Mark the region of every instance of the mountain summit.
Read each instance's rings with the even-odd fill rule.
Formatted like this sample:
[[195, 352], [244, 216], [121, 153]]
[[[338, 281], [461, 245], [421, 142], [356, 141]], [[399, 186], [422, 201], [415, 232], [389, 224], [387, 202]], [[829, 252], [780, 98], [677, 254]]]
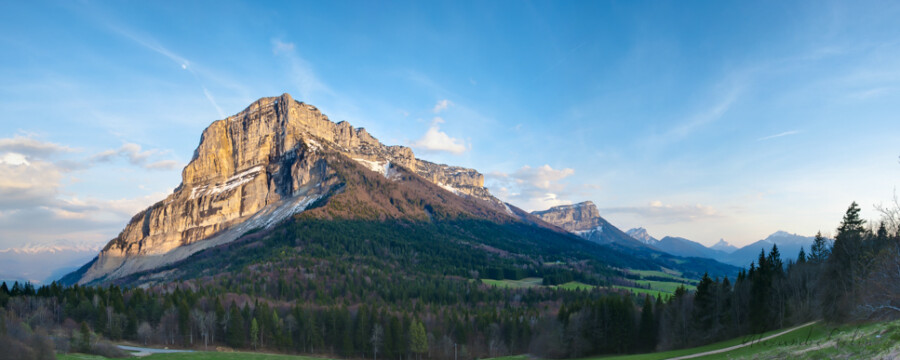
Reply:
[[[412, 150], [406, 147], [384, 145], [362, 128], [355, 128], [345, 121], [333, 123], [315, 107], [295, 100], [288, 93], [277, 97], [261, 98], [236, 115], [214, 122], [205, 129], [191, 161], [182, 171], [182, 183], [166, 198], [134, 216], [121, 233], [106, 245], [95, 260], [65, 279], [69, 282], [85, 283], [112, 280], [179, 261], [201, 250], [233, 241], [249, 231], [269, 228], [331, 195], [343, 191], [344, 184], [336, 173], [335, 163], [347, 158], [389, 180], [414, 174], [460, 197], [478, 200], [493, 211], [516, 217], [512, 208], [493, 197], [484, 186], [484, 176], [473, 169], [437, 164], [415, 158]], [[426, 218], [431, 214], [407, 214]]]
[[633, 238], [645, 244], [653, 245], [659, 242], [659, 240], [653, 237], [649, 234], [645, 228], [641, 227], [637, 228], [633, 228], [625, 232]]
[[717, 243], [709, 247], [711, 249], [721, 251], [727, 253], [731, 253], [737, 250], [738, 250], [738, 248], [725, 241], [724, 239], [720, 239]]

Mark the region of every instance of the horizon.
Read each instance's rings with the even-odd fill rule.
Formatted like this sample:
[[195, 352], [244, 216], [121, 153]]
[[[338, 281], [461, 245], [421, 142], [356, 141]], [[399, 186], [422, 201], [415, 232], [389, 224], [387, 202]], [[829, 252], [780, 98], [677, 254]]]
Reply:
[[0, 249], [67, 241], [106, 244], [136, 212], [164, 198], [177, 185], [206, 125], [239, 112], [257, 99], [287, 93], [318, 108], [333, 121], [349, 121], [388, 145], [409, 145], [420, 159], [478, 169], [494, 196], [529, 211], [592, 200], [604, 218], [624, 231], [641, 226], [655, 237], [682, 237], [710, 246], [722, 239], [740, 248], [780, 230], [810, 237], [818, 231], [830, 237], [851, 201], [859, 202], [863, 218], [878, 221], [876, 205], [890, 202], [900, 181], [900, 120], [900, 43], [899, 4], [872, 1], [852, 6], [838, 2], [740, 3], [526, 3], [503, 6], [497, 3], [457, 2], [369, 4], [348, 2], [266, 4], [231, 2], [225, 7], [213, 2], [171, 3], [56, 2], [6, 3], [0, 18], [0, 50], [9, 55], [0, 59], [0, 104], [5, 120], [0, 136]]

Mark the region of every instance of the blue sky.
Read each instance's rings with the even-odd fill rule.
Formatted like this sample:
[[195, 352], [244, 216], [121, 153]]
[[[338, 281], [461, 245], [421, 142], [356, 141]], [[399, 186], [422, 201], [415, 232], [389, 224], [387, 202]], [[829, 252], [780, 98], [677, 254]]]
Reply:
[[585, 2], [465, 1], [391, 2], [174, 2], [21, 1], [0, 3], [0, 248], [60, 240], [103, 242], [116, 235], [133, 213], [162, 198], [180, 183], [180, 173], [208, 123], [239, 111], [258, 98], [286, 92], [323, 110], [333, 121], [346, 120], [389, 144], [411, 145], [420, 158], [479, 169], [496, 196], [529, 210], [592, 199], [604, 217], [623, 229], [644, 225], [653, 236], [680, 235], [709, 245], [722, 238], [741, 246], [779, 230], [805, 234], [833, 232], [850, 201], [860, 202], [865, 217], [876, 219], [875, 205], [889, 202], [900, 179], [900, 4], [894, 2], [761, 1], [757, 2]]

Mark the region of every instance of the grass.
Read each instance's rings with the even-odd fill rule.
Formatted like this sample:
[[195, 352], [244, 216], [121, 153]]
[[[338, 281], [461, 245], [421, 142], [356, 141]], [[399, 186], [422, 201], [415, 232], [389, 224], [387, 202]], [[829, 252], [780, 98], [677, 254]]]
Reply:
[[684, 285], [687, 290], [695, 290], [696, 286], [686, 283], [669, 282], [650, 280], [635, 280], [634, 283], [644, 286], [648, 286], [652, 289], [671, 294], [673, 294], [678, 287]]
[[591, 285], [575, 281], [571, 281], [573, 282], [568, 282], [560, 285], [556, 285], [555, 287], [567, 290], [588, 290], [592, 289], [596, 287], [595, 285]]
[[669, 277], [678, 280], [682, 279], [681, 277], [681, 273], [673, 270], [665, 269], [665, 271], [651, 270], [626, 270], [630, 273], [646, 277], [646, 276]]
[[636, 294], [641, 295], [645, 295], [647, 294], [654, 298], [660, 295], [667, 295], [670, 293], [662, 292], [659, 290], [640, 288], [632, 287], [617, 285], [612, 286], [618, 289], [628, 290]]
[[[191, 353], [183, 353], [153, 354], [139, 359], [146, 360], [241, 360], [323, 360], [323, 358], [310, 357], [304, 356], [241, 352], [193, 352]], [[57, 354], [57, 360], [104, 360], [108, 358], [93, 355], [77, 354]]]
[[[748, 342], [749, 337], [740, 337], [699, 347], [684, 349], [644, 354], [625, 355], [617, 356], [610, 356], [590, 358], [591, 359], [616, 360], [658, 360], [694, 354], [721, 349], [742, 344]], [[758, 335], [756, 337], [765, 337], [785, 330], [778, 329]], [[720, 354], [721, 355], [733, 353], [731, 352]], [[786, 335], [794, 334], [792, 332]]]
[[[848, 325], [835, 328], [821, 323], [798, 329], [766, 341], [730, 351], [695, 358], [705, 360], [730, 359], [800, 359], [869, 358], [898, 358], [900, 354], [900, 320], [888, 323], [879, 323], [859, 325]], [[584, 360], [657, 360], [701, 353], [747, 343], [784, 331], [781, 329], [750, 337], [742, 337], [694, 348], [654, 353], [590, 358]]]
[[482, 282], [485, 284], [495, 286], [499, 288], [524, 288], [542, 286], [542, 278], [524, 278], [520, 280], [510, 280], [506, 279], [504, 280], [482, 279]]

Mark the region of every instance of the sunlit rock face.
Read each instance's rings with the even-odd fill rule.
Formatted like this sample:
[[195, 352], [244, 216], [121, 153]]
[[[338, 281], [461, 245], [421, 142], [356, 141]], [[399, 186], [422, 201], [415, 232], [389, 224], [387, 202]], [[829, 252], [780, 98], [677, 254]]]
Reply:
[[200, 250], [232, 241], [252, 229], [271, 227], [303, 209], [341, 186], [323, 155], [326, 151], [345, 155], [372, 170], [388, 176], [392, 167], [403, 167], [461, 196], [473, 196], [503, 207], [503, 203], [493, 197], [484, 186], [484, 176], [475, 170], [433, 163], [415, 158], [411, 149], [401, 146], [386, 146], [361, 128], [355, 128], [347, 122], [333, 123], [314, 106], [296, 101], [288, 94], [260, 99], [238, 114], [215, 122], [205, 129], [191, 161], [182, 171], [182, 184], [165, 199], [134, 216], [121, 233], [107, 244], [94, 262], [79, 279], [79, 283], [111, 280], [176, 262]]
[[562, 228], [570, 232], [576, 233], [594, 230], [601, 224], [599, 212], [595, 204], [590, 201], [586, 201], [578, 204], [556, 206], [546, 210], [533, 212], [532, 214], [540, 218], [544, 221]]

